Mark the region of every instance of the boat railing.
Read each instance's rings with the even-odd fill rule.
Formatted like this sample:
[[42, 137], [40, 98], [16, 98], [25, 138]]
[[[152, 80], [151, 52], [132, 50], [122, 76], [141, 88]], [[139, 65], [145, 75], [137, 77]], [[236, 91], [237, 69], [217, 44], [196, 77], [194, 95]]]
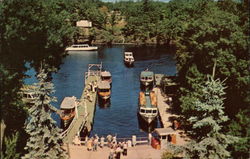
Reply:
[[[91, 76], [100, 76], [102, 68], [102, 63], [100, 64], [89, 64], [88, 66], [88, 70], [89, 71], [85, 72], [85, 81]], [[90, 70], [94, 67], [98, 68], [96, 69], [98, 70]]]
[[66, 130], [65, 130], [61, 133], [61, 137], [64, 138], [72, 128], [76, 120], [76, 116], [75, 116], [70, 124]]

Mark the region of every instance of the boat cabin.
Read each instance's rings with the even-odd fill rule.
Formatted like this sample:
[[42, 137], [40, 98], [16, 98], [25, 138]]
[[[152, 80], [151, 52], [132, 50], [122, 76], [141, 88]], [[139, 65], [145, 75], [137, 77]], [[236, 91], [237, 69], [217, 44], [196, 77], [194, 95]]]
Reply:
[[73, 97], [65, 97], [62, 102], [60, 106], [61, 111], [60, 116], [62, 120], [66, 121], [71, 119], [75, 116], [78, 103], [76, 97], [72, 96]]
[[152, 71], [146, 70], [144, 71], [142, 71], [140, 75], [140, 78], [141, 86], [148, 87], [149, 86], [153, 86], [154, 82], [154, 73]]
[[34, 92], [33, 89], [34, 91], [35, 87], [31, 85], [23, 85], [23, 87], [19, 90], [21, 90], [20, 95], [21, 93], [22, 100], [23, 102], [29, 105], [31, 105], [35, 103], [35, 100], [37, 96]]
[[134, 59], [133, 54], [132, 52], [124, 52], [124, 61], [127, 65], [128, 64], [132, 65], [134, 63]]
[[153, 139], [151, 140], [156, 140], [150, 143], [152, 143], [152, 147], [156, 146], [153, 143], [157, 142], [160, 143], [160, 147], [162, 148], [166, 148], [167, 144], [176, 144], [176, 138], [177, 132], [175, 131], [171, 128], [156, 128], [153, 133], [153, 135], [152, 133]]
[[111, 90], [110, 91], [111, 86], [110, 88], [110, 83], [107, 81], [100, 81], [97, 86], [98, 88], [98, 94], [100, 98], [105, 99], [105, 100], [110, 98]]
[[112, 77], [110, 72], [108, 71], [104, 71], [102, 72], [101, 73], [101, 81], [108, 81], [111, 85], [112, 81]]

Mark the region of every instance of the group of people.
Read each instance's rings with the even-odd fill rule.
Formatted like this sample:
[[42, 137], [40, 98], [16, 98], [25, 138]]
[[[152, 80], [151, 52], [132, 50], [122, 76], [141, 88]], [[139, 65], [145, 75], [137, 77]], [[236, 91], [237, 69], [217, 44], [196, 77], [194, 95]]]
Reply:
[[[120, 159], [121, 157], [121, 155], [126, 156], [127, 154], [127, 148], [130, 147], [131, 147], [131, 142], [130, 140], [126, 142], [120, 142], [118, 143], [115, 136], [108, 135], [106, 138], [107, 143], [106, 141], [108, 147], [110, 148], [109, 159]], [[88, 151], [97, 151], [98, 147], [103, 148], [105, 144], [105, 138], [102, 136], [100, 139], [96, 133], [94, 136], [94, 137], [89, 138], [85, 138], [85, 142]]]
[[127, 152], [128, 144], [124, 142], [120, 142], [117, 144], [113, 145], [112, 144], [110, 148], [109, 159], [120, 159], [121, 157], [121, 155], [126, 156], [127, 156]]
[[90, 151], [97, 151], [98, 147], [98, 145], [102, 148], [104, 144], [104, 137], [101, 137], [101, 142], [99, 142], [99, 138], [96, 134], [94, 137], [92, 137], [89, 139], [86, 138], [86, 142], [87, 150]]
[[96, 92], [97, 88], [97, 81], [93, 81], [91, 82], [87, 85], [87, 89], [85, 90], [87, 99], [91, 102], [92, 102], [92, 98], [91, 91], [92, 93]]

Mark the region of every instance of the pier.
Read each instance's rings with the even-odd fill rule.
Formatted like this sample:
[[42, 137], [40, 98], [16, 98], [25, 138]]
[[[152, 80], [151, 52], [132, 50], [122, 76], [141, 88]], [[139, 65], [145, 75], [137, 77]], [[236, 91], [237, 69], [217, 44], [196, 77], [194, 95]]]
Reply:
[[[85, 85], [80, 99], [78, 105], [76, 109], [76, 114], [74, 118], [68, 128], [61, 133], [62, 138], [64, 143], [68, 143], [71, 144], [75, 136], [81, 134], [79, 133], [85, 129], [86, 129], [87, 132], [90, 132], [92, 128], [94, 116], [96, 102], [97, 100], [96, 84], [100, 79], [100, 75], [102, 67], [102, 64], [89, 64], [88, 66], [88, 70], [85, 74], [84, 79], [85, 77]], [[94, 68], [98, 68], [95, 71]]]

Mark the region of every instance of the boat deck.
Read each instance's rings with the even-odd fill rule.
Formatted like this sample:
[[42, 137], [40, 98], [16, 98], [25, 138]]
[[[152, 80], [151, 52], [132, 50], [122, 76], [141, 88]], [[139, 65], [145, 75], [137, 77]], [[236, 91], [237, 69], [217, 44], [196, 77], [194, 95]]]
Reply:
[[146, 108], [152, 108], [150, 96], [145, 96], [146, 100]]

